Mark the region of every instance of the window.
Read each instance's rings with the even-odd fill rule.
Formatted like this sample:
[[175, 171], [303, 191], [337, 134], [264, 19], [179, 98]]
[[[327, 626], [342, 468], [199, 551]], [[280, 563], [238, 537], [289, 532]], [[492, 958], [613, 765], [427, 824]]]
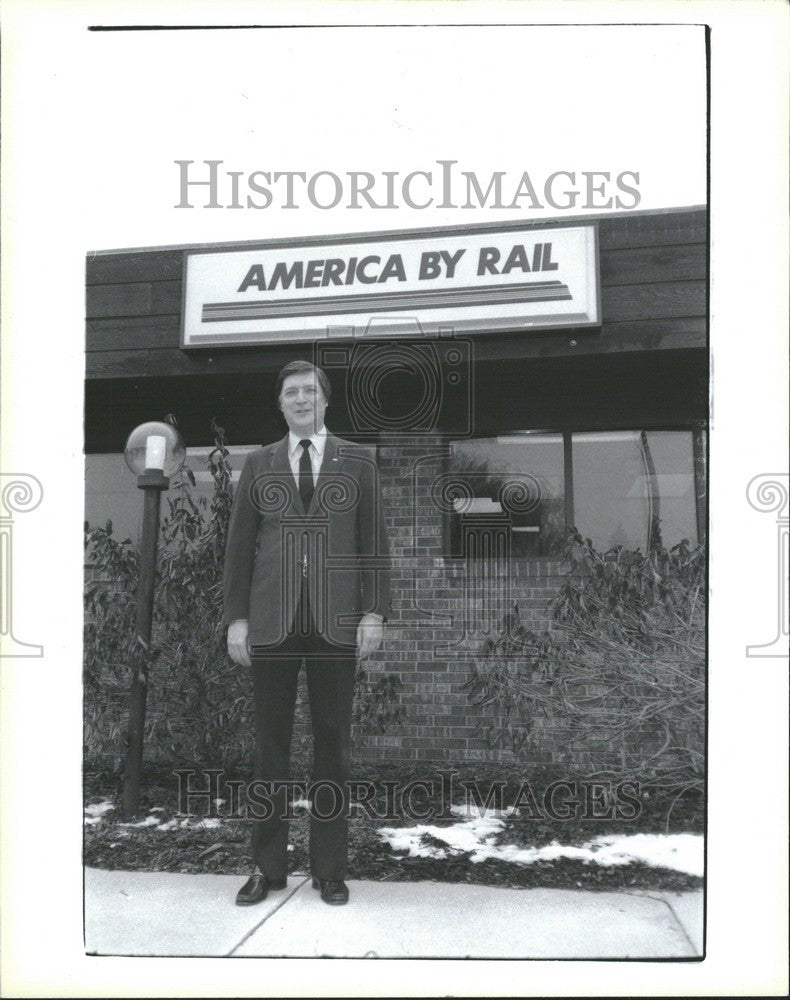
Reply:
[[[142, 511], [142, 494], [136, 487], [135, 476], [129, 471], [122, 453], [85, 455], [85, 520], [91, 528], [104, 527], [109, 519], [112, 523], [114, 537], [118, 542], [130, 537], [134, 542], [139, 542]], [[196, 484], [192, 492], [193, 498], [205, 497], [209, 499], [213, 493], [213, 483], [206, 463], [211, 447], [187, 448], [187, 464], [195, 474]], [[246, 454], [258, 446], [228, 446], [235, 483], [238, 479]], [[166, 492], [161, 503], [161, 516], [165, 516], [168, 511]]]
[[467, 487], [453, 503], [455, 517], [451, 518], [453, 555], [459, 556], [469, 550], [463, 537], [478, 524], [494, 525], [499, 521], [509, 529], [509, 554], [516, 556], [549, 556], [560, 552], [565, 533], [565, 511], [562, 433], [526, 432], [494, 438], [459, 442], [452, 445], [450, 471], [455, 481]]
[[668, 548], [685, 538], [697, 543], [693, 452], [690, 432], [643, 432], [581, 433], [572, 435], [572, 455], [575, 523], [581, 534], [590, 538], [596, 548], [605, 551], [617, 545], [644, 551], [658, 543]]
[[644, 551], [657, 544], [670, 548], [685, 538], [694, 543], [699, 542], [704, 523], [704, 471], [703, 434], [687, 430], [549, 432], [541, 431], [516, 431], [500, 437], [454, 442], [450, 449], [449, 478], [455, 485], [455, 495], [446, 521], [445, 552], [452, 557], [471, 556], [481, 548], [473, 542], [476, 534], [494, 529], [506, 539], [509, 557], [558, 557], [562, 551], [567, 525], [573, 525], [599, 549], [605, 551], [616, 545]]

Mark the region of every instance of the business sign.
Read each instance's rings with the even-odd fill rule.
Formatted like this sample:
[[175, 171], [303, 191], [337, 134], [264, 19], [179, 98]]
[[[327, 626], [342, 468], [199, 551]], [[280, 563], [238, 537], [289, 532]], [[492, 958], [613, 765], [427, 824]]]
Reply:
[[590, 226], [529, 228], [469, 233], [451, 232], [381, 238], [374, 234], [361, 238], [216, 251], [189, 251], [185, 257], [182, 347], [187, 348], [341, 338], [364, 337], [367, 330], [392, 336], [426, 333], [511, 331], [600, 324], [597, 229]]

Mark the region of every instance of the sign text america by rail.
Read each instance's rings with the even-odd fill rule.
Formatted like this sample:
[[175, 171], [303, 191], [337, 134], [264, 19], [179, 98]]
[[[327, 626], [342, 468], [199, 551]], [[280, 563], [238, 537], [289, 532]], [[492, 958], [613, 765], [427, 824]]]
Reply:
[[[238, 289], [240, 293], [252, 288], [262, 291], [271, 291], [279, 288], [317, 288], [331, 285], [380, 284], [392, 280], [407, 281], [406, 267], [401, 253], [392, 253], [384, 260], [379, 254], [360, 257], [297, 260], [290, 263], [278, 261], [267, 276], [264, 264], [251, 264]], [[531, 247], [520, 243], [514, 244], [504, 259], [501, 249], [494, 247], [479, 248], [476, 266], [476, 275], [505, 275], [515, 271], [523, 273], [557, 270], [558, 264], [552, 260], [552, 242], [537, 242]], [[466, 247], [453, 252], [445, 250], [425, 251], [420, 255], [417, 280], [424, 281], [442, 277], [453, 278], [459, 261], [466, 252]]]

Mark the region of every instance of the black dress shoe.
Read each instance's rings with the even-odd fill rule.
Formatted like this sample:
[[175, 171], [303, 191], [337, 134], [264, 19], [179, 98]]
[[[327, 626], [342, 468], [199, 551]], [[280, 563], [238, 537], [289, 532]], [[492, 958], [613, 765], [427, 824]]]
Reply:
[[279, 880], [270, 880], [265, 876], [259, 873], [254, 873], [247, 881], [238, 892], [236, 898], [236, 905], [252, 905], [264, 900], [267, 896], [270, 889], [274, 890], [286, 888], [287, 879]]
[[321, 899], [325, 902], [331, 905], [342, 905], [347, 903], [349, 899], [349, 891], [344, 881], [340, 880], [319, 880], [313, 876], [312, 883], [313, 889], [320, 889]]

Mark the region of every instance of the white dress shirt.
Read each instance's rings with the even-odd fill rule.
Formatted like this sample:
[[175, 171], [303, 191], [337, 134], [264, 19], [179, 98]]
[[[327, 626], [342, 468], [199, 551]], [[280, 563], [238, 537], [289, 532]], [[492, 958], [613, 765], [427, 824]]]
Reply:
[[[309, 438], [310, 444], [308, 451], [311, 462], [313, 474], [313, 483], [316, 487], [323, 459], [327, 436], [327, 429], [323, 425], [322, 428]], [[304, 439], [298, 437], [289, 429], [288, 451], [289, 463], [298, 488], [299, 484], [299, 472], [300, 462], [303, 452], [300, 441]]]

